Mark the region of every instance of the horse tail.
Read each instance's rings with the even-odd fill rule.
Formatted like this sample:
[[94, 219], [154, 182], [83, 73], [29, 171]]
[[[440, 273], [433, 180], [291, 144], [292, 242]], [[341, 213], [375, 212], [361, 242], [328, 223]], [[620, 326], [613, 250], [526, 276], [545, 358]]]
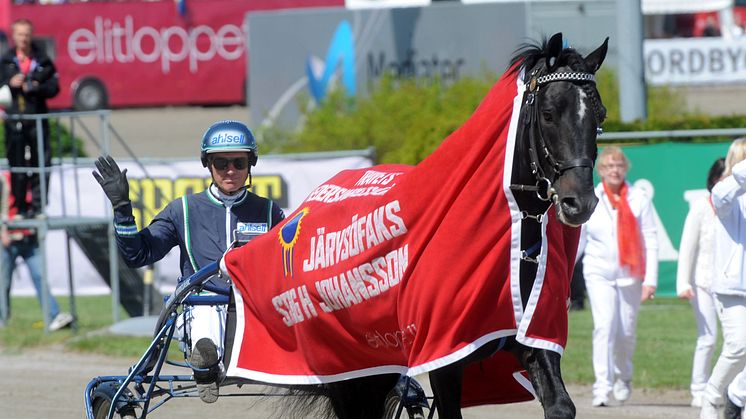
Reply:
[[333, 409], [329, 396], [329, 392], [326, 386], [322, 385], [293, 385], [289, 386], [271, 386], [266, 392], [266, 396], [261, 399], [268, 401], [275, 407], [275, 414], [271, 418], [293, 418], [304, 419], [310, 417], [324, 419], [332, 419], [337, 417]]

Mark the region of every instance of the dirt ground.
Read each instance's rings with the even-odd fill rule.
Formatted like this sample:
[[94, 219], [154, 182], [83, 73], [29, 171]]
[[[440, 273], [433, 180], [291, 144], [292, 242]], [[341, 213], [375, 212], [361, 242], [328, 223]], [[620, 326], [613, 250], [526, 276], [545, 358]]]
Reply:
[[[85, 417], [83, 397], [85, 387], [93, 377], [108, 375], [125, 375], [128, 368], [137, 360], [67, 352], [62, 349], [51, 348], [28, 350], [20, 353], [0, 349], [0, 418], [34, 418], [77, 419]], [[698, 410], [690, 407], [688, 392], [633, 389], [632, 398], [625, 404], [602, 408], [592, 408], [590, 386], [570, 385], [568, 389], [576, 405], [579, 418], [698, 418]], [[212, 405], [206, 405], [196, 398], [171, 400], [150, 416], [156, 418], [203, 419], [207, 417], [261, 419], [272, 417], [274, 410], [271, 402], [247, 397], [224, 397]], [[497, 418], [539, 418], [544, 416], [537, 401], [518, 404], [469, 408], [464, 411], [464, 417], [468, 419]], [[241, 389], [230, 387], [221, 390], [242, 393], [260, 390], [257, 386], [245, 386]], [[427, 389], [426, 377], [417, 377]]]

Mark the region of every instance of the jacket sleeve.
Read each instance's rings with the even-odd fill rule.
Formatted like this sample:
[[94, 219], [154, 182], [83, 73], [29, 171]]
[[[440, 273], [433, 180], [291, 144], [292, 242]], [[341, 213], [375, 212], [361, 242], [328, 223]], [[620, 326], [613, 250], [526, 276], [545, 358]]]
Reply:
[[738, 205], [738, 198], [746, 192], [746, 159], [733, 166], [731, 175], [722, 180], [715, 185], [712, 191], [712, 203], [719, 218], [723, 219], [733, 214], [733, 208]]
[[694, 270], [698, 252], [699, 240], [699, 235], [702, 218], [699, 202], [695, 202], [687, 215], [682, 232], [681, 242], [680, 242], [677, 268], [676, 285], [677, 295], [680, 295], [686, 291], [692, 289], [694, 285]]
[[177, 200], [171, 203], [153, 219], [150, 225], [142, 230], [137, 231], [131, 205], [126, 205], [115, 210], [114, 222], [116, 241], [122, 258], [129, 267], [139, 267], [154, 263], [161, 259], [175, 246], [179, 245], [179, 237], [176, 224], [178, 221], [174, 215]]
[[11, 74], [11, 64], [5, 59], [4, 55], [0, 60], [0, 86], [5, 85], [9, 83], [10, 79], [14, 74]]
[[642, 210], [640, 216], [640, 224], [645, 252], [645, 277], [643, 281], [643, 285], [657, 287], [658, 273], [658, 249], [657, 226], [656, 222], [657, 214], [650, 198], [645, 196], [643, 201]]
[[60, 89], [59, 84], [59, 79], [57, 71], [51, 59], [45, 57], [40, 64], [44, 67], [44, 71], [34, 80], [39, 84], [30, 86], [26, 94], [36, 95], [45, 99], [53, 98], [58, 94]]

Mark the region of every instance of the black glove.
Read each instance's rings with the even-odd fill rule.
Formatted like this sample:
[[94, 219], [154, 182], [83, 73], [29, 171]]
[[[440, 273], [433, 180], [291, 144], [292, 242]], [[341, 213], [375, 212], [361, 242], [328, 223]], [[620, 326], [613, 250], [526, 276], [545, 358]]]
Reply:
[[95, 179], [96, 179], [111, 202], [114, 209], [130, 204], [129, 195], [129, 188], [126, 176], [127, 169], [121, 171], [114, 159], [110, 156], [102, 157], [101, 155], [95, 163], [98, 172], [94, 171], [92, 173]]

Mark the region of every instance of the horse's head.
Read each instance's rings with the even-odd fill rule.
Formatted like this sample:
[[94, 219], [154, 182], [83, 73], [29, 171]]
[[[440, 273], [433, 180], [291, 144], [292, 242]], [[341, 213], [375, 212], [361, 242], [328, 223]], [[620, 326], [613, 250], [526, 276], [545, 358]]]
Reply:
[[558, 219], [566, 225], [579, 225], [588, 220], [598, 202], [593, 186], [593, 168], [597, 153], [596, 138], [605, 117], [605, 110], [596, 87], [594, 75], [601, 65], [607, 52], [608, 38], [594, 51], [584, 58], [572, 48], [563, 48], [562, 36], [559, 32], [539, 46], [527, 45], [512, 61], [514, 69], [523, 68], [527, 85], [521, 116], [522, 121], [518, 146], [523, 157], [518, 163], [517, 182], [526, 184], [514, 185], [514, 189], [535, 191], [535, 198], [555, 203]]

